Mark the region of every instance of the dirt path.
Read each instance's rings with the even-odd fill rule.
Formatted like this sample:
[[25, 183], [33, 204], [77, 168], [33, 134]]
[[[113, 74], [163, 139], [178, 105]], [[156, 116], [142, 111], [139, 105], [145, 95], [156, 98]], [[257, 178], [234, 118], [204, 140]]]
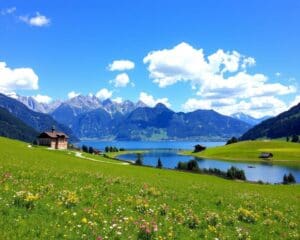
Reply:
[[75, 153], [75, 157], [81, 158], [92, 161], [96, 162], [100, 162], [110, 164], [125, 165], [129, 165], [129, 163], [125, 162], [111, 162], [100, 160], [98, 160], [91, 158], [83, 156], [82, 153], [78, 152], [73, 152], [71, 153]]

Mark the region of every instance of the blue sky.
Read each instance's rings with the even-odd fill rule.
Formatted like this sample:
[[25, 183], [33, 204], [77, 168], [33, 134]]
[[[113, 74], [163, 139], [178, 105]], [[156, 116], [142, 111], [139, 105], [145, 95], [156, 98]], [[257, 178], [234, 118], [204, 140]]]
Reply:
[[[44, 102], [50, 99], [67, 99], [69, 95], [73, 96], [77, 93], [86, 94], [92, 93], [102, 98], [142, 100], [153, 106], [156, 102], [164, 102], [174, 110], [191, 111], [198, 108], [214, 109], [225, 114], [242, 111], [257, 117], [270, 114], [274, 115], [300, 101], [299, 95], [300, 17], [300, 1], [277, 1], [168, 1], [57, 1], [13, 1], [0, 0], [0, 63], [0, 92], [15, 92], [22, 95], [31, 96], [40, 95], [39, 100]], [[115, 62], [119, 70], [110, 71], [108, 66], [117, 60], [127, 60], [122, 62]], [[134, 68], [130, 65], [128, 61], [134, 63]]]

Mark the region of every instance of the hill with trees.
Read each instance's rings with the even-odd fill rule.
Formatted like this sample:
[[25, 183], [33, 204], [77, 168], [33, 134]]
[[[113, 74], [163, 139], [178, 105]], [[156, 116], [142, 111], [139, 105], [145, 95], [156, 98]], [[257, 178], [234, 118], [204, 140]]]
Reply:
[[299, 104], [291, 108], [287, 111], [282, 113], [277, 116], [264, 121], [261, 123], [255, 126], [244, 134], [242, 135], [241, 140], [251, 140], [261, 138], [272, 138], [270, 139], [276, 138], [289, 137], [295, 135], [300, 135], [300, 102]]
[[0, 136], [21, 140], [23, 141], [30, 142], [34, 141], [36, 137], [39, 133], [33, 129], [34, 128], [28, 126], [23, 122], [11, 114], [5, 109], [0, 107]]

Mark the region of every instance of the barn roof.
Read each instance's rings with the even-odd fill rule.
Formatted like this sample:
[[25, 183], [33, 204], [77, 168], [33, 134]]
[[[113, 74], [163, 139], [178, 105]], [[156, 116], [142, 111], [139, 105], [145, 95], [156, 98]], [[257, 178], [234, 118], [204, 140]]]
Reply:
[[69, 138], [65, 133], [61, 132], [54, 131], [50, 131], [48, 132], [42, 132], [39, 136], [39, 138], [46, 138], [44, 137], [48, 138], [46, 137], [51, 138]]

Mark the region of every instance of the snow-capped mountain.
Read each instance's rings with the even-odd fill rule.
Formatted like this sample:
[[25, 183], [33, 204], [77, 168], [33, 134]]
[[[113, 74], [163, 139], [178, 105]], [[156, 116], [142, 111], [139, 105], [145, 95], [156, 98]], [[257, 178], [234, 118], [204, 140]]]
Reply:
[[265, 116], [261, 118], [255, 118], [249, 115], [245, 114], [241, 112], [240, 112], [233, 114], [230, 116], [236, 119], [240, 120], [249, 124], [253, 126], [258, 124], [267, 119], [271, 117], [269, 116]]
[[51, 103], [41, 103], [37, 101], [34, 97], [30, 96], [22, 96], [14, 94], [12, 95], [7, 94], [7, 96], [8, 96], [17, 100], [22, 103], [26, 106], [31, 110], [36, 112], [45, 113], [49, 113], [51, 112], [59, 106], [62, 102], [58, 100], [50, 102]]

